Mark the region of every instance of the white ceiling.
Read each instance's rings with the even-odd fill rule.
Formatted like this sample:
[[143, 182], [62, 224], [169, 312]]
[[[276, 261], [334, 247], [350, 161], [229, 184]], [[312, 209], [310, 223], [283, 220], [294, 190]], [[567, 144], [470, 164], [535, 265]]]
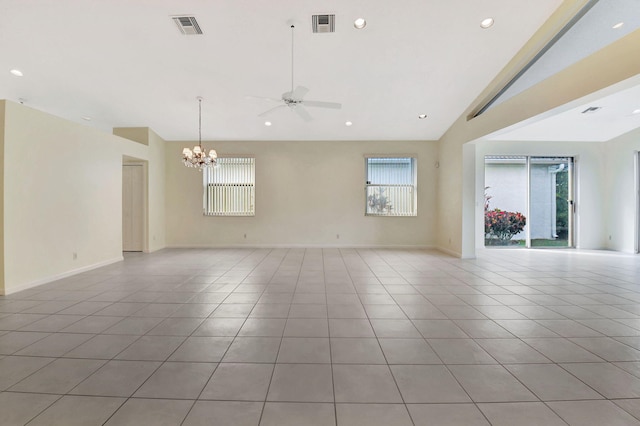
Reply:
[[[266, 1], [232, 0], [0, 0], [0, 99], [24, 100], [25, 105], [110, 132], [112, 127], [149, 126], [166, 140], [197, 139], [197, 96], [203, 96], [203, 140], [438, 140], [548, 17], [562, 0], [515, 1], [511, 0], [404, 0], [400, 3], [386, 0], [288, 0]], [[289, 22], [296, 23], [295, 46], [295, 84], [309, 87], [308, 99], [341, 102], [342, 110], [309, 109], [315, 120], [307, 123], [287, 109], [282, 109], [267, 118], [274, 124], [268, 128], [258, 114], [274, 105], [247, 96], [279, 97], [290, 88], [291, 33]], [[173, 15], [194, 15], [205, 33], [201, 36], [182, 36], [171, 19]], [[311, 34], [311, 15], [315, 13], [336, 13], [335, 34]], [[480, 29], [479, 22], [490, 15], [497, 23], [489, 30]], [[364, 16], [369, 25], [363, 30], [354, 30], [353, 19]], [[8, 72], [12, 69], [20, 69], [25, 75], [17, 78]], [[429, 115], [424, 121], [416, 118], [421, 112]], [[90, 122], [81, 120], [84, 115], [93, 118]]]
[[[590, 142], [604, 142], [640, 127], [640, 75], [609, 88], [553, 110], [539, 116], [489, 135], [482, 139], [493, 140], [516, 141], [567, 141]], [[595, 111], [583, 113], [588, 109], [593, 107], [600, 108]]]

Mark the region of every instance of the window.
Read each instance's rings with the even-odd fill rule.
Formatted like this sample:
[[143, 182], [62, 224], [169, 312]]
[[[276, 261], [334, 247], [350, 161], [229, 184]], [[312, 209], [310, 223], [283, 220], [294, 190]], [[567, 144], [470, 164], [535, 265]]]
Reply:
[[203, 172], [204, 194], [204, 214], [211, 216], [255, 216], [255, 159], [247, 157], [233, 158], [218, 158], [217, 167], [208, 167]]
[[394, 158], [376, 157], [365, 158], [366, 176], [366, 215], [377, 216], [417, 216], [416, 183], [416, 159], [411, 157]]

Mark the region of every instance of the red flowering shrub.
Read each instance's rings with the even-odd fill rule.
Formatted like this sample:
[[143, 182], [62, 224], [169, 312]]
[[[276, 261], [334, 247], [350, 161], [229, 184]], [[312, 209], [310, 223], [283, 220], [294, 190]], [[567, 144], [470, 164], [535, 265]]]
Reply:
[[526, 217], [518, 212], [507, 212], [496, 208], [496, 209], [489, 211], [485, 211], [485, 237], [488, 241], [497, 240], [496, 244], [504, 244], [508, 241], [515, 235], [523, 231], [526, 224]]

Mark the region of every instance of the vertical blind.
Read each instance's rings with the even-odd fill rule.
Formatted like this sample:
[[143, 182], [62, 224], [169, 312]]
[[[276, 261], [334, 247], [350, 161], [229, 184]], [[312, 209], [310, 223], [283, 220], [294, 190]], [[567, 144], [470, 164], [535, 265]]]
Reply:
[[417, 216], [416, 199], [416, 186], [415, 159], [410, 157], [401, 158], [366, 158], [366, 214], [380, 216]]
[[212, 216], [255, 216], [255, 158], [241, 157], [238, 158], [218, 158], [218, 166], [205, 169], [204, 176], [204, 214]]

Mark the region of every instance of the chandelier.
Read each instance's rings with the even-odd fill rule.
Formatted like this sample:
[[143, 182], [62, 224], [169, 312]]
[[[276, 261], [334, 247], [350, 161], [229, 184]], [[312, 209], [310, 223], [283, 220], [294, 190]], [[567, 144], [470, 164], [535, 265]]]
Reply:
[[205, 168], [215, 166], [217, 163], [217, 154], [215, 150], [210, 150], [208, 156], [202, 147], [201, 134], [201, 122], [202, 116], [201, 111], [202, 97], [197, 97], [199, 104], [199, 120], [198, 124], [199, 130], [198, 144], [192, 149], [188, 148], [184, 148], [182, 153], [183, 155], [183, 162], [185, 166], [196, 168], [201, 171]]

